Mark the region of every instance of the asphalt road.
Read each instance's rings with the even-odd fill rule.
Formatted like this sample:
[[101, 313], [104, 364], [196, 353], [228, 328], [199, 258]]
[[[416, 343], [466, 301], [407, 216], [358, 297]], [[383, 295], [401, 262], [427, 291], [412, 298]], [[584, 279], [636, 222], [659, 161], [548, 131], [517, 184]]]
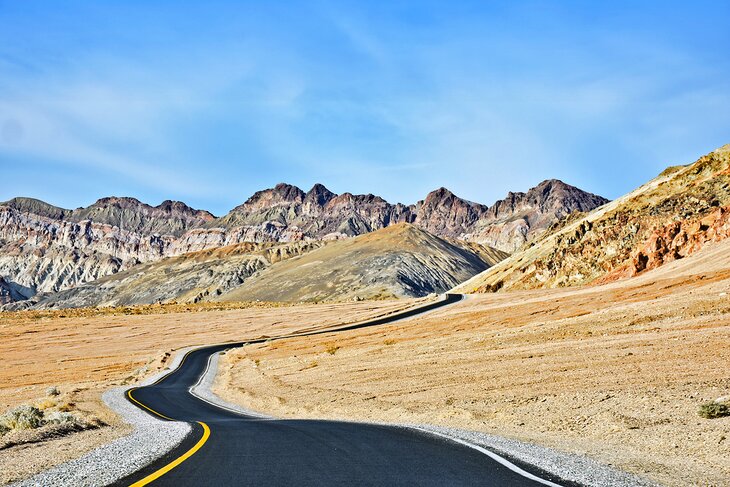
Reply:
[[[467, 446], [410, 429], [346, 422], [315, 420], [277, 420], [253, 418], [216, 407], [191, 395], [189, 390], [205, 371], [210, 355], [239, 344], [227, 344], [197, 349], [186, 356], [180, 367], [153, 385], [132, 390], [132, 396], [137, 405], [164, 417], [194, 423], [193, 432], [179, 447], [151, 465], [122, 480], [114, 485], [131, 485], [155, 473], [159, 476], [150, 485], [188, 486], [271, 485], [324, 486], [330, 485], [511, 486], [528, 486], [547, 485], [544, 481], [532, 480], [493, 460], [485, 454]], [[341, 328], [349, 329], [380, 324], [404, 318], [402, 314], [386, 319]], [[456, 295], [448, 298], [444, 305], [462, 299]], [[543, 474], [532, 469], [533, 474], [545, 478]], [[176, 459], [179, 464], [169, 468]]]

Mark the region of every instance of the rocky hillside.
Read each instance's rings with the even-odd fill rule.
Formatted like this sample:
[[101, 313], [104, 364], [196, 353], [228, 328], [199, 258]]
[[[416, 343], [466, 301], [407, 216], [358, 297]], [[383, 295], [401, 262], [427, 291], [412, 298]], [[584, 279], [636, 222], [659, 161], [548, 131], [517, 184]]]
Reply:
[[40, 292], [56, 292], [128, 269], [138, 264], [205, 250], [251, 242], [286, 242], [340, 239], [364, 234], [399, 223], [410, 223], [444, 238], [466, 240], [511, 252], [570, 212], [590, 210], [606, 200], [557, 181], [548, 181], [525, 193], [510, 193], [508, 198], [490, 207], [464, 200], [444, 188], [432, 192], [423, 200], [413, 205], [391, 204], [376, 195], [335, 194], [319, 183], [306, 193], [297, 187], [284, 184], [257, 193], [223, 217], [217, 218], [205, 211], [193, 209], [181, 202], [166, 201], [157, 206], [150, 206], [132, 198], [104, 197], [88, 207], [71, 210], [60, 208], [31, 198], [15, 198], [0, 205], [0, 276], [3, 280], [3, 301], [27, 299]]
[[[375, 195], [334, 194], [319, 183], [306, 193], [295, 186], [284, 184], [254, 194], [249, 200], [220, 219], [207, 223], [205, 227], [224, 229], [217, 237], [231, 243], [230, 233], [237, 239], [243, 233], [249, 241], [288, 241], [306, 238], [319, 239], [334, 239], [359, 235], [383, 228], [396, 223], [411, 223], [435, 235], [477, 242], [508, 252], [512, 252], [562, 218], [575, 211], [589, 211], [607, 202], [605, 198], [591, 194], [557, 180], [546, 181], [524, 193], [509, 193], [506, 199], [497, 202], [490, 207], [462, 199], [445, 188], [439, 188], [414, 205], [392, 204]], [[204, 237], [197, 232], [196, 238]]]
[[37, 309], [63, 307], [111, 306], [149, 304], [160, 302], [195, 302], [212, 299], [238, 287], [255, 273], [275, 263], [283, 261], [321, 247], [323, 242], [312, 241], [279, 244], [269, 243], [247, 243], [190, 253], [153, 262], [143, 263], [111, 275], [60, 292], [39, 294], [28, 300], [6, 306], [6, 309], [21, 309], [32, 307]]
[[213, 299], [223, 301], [263, 300], [268, 301], [311, 301], [365, 299], [424, 296], [430, 293], [440, 293], [478, 273], [504, 258], [505, 254], [492, 250], [492, 257], [474, 248], [475, 244], [464, 246], [446, 241], [410, 224], [402, 223], [350, 239], [333, 242], [324, 247], [296, 258], [272, 265], [228, 293]]
[[356, 238], [337, 241], [302, 241], [287, 243], [247, 243], [207, 250], [140, 264], [114, 274], [55, 293], [42, 293], [22, 302], [5, 305], [5, 310], [11, 309], [134, 305], [161, 302], [235, 301], [246, 300], [289, 301], [312, 301], [362, 299], [408, 296], [423, 296], [433, 292], [442, 292], [506, 257], [505, 253], [473, 243], [448, 242], [408, 224], [397, 224]]
[[564, 286], [591, 283], [600, 283], [632, 276], [688, 256], [709, 243], [721, 240], [730, 235], [730, 145], [726, 145], [689, 165], [669, 168], [653, 180], [629, 194], [583, 216], [575, 216], [556, 225], [529, 246], [514, 254], [503, 262], [459, 287], [459, 290], [483, 292], [500, 290]]
[[460, 238], [472, 240], [512, 253], [529, 241], [545, 232], [548, 228], [574, 212], [587, 212], [608, 203], [608, 199], [586, 192], [555, 179], [544, 181], [526, 193], [509, 193], [506, 198], [495, 203], [477, 223], [470, 232], [465, 232]]
[[0, 204], [17, 210], [22, 213], [28, 213], [48, 218], [76, 222], [81, 222], [87, 220], [97, 223], [113, 226], [125, 231], [146, 235], [169, 235], [178, 236], [190, 229], [200, 227], [216, 218], [207, 211], [193, 209], [181, 202], [168, 200], [155, 207], [145, 204], [134, 198], [124, 197], [108, 197], [100, 199], [90, 206], [73, 210], [66, 210], [35, 199], [18, 197]]

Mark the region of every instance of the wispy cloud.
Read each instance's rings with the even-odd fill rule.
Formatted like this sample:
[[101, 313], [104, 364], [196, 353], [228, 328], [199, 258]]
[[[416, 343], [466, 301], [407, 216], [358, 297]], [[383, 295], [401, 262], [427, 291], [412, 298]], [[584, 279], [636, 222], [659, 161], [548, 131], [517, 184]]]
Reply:
[[[397, 3], [234, 4], [224, 2], [214, 8], [120, 4], [113, 7], [75, 7], [68, 11], [28, 11], [16, 4], [0, 21], [0, 157], [35, 158], [97, 180], [101, 194], [109, 177], [158, 197], [189, 197], [223, 206], [236, 204], [260, 187], [283, 180], [304, 185], [319, 181], [343, 191], [380, 193], [392, 200], [412, 202], [442, 184], [472, 200], [490, 202], [510, 190], [523, 190], [547, 177], [559, 177], [613, 197], [657, 173], [673, 154], [688, 159], [723, 142], [730, 127], [730, 62], [721, 47], [730, 42], [727, 31], [702, 29], [711, 6], [668, 6], [660, 11], [636, 8], [630, 14], [607, 5], [561, 6], [433, 2]], [[702, 36], [681, 35], [683, 22], [690, 22]]]

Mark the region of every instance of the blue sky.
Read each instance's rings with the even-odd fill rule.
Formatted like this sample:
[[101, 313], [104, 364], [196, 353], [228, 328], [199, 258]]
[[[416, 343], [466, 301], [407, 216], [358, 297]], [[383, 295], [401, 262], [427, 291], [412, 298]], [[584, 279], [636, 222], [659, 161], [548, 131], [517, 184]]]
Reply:
[[489, 204], [511, 191], [524, 191], [544, 179], [557, 178], [613, 199], [648, 180], [668, 165], [687, 163], [730, 140], [730, 2], [502, 2], [470, 1], [152, 2], [33, 2], [0, 0], [0, 201], [18, 195], [34, 196], [64, 207], [86, 206], [104, 195], [129, 195], [153, 204], [172, 198], [222, 215], [257, 190], [285, 181], [307, 189], [319, 181], [335, 192], [376, 193], [393, 202], [413, 203], [441, 185], [466, 198]]

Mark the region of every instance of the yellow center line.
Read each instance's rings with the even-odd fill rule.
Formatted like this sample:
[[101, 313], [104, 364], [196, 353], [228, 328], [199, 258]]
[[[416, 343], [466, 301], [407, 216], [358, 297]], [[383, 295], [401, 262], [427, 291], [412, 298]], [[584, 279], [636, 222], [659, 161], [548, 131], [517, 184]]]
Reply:
[[197, 422], [203, 427], [203, 434], [199, 441], [189, 450], [173, 461], [156, 471], [144, 478], [130, 485], [130, 487], [142, 487], [154, 481], [179, 465], [199, 450], [207, 441], [210, 435], [210, 430], [206, 423], [202, 422]]
[[132, 395], [132, 392], [137, 389], [131, 389], [127, 391], [127, 395], [131, 401], [143, 408], [149, 411], [158, 416], [167, 420], [173, 421], [175, 420], [158, 412], [149, 407], [135, 399]]
[[[147, 485], [172, 470], [198, 451], [207, 441], [210, 435], [210, 429], [206, 423], [198, 421], [203, 429], [203, 434], [199, 441], [194, 446], [179, 457], [151, 474], [144, 478], [130, 485], [130, 487], [139, 487]], [[160, 417], [171, 421], [175, 421], [173, 419], [156, 411], [148, 406], [142, 403], [133, 397], [132, 393], [134, 389], [127, 390], [127, 395], [131, 401], [143, 408]]]

